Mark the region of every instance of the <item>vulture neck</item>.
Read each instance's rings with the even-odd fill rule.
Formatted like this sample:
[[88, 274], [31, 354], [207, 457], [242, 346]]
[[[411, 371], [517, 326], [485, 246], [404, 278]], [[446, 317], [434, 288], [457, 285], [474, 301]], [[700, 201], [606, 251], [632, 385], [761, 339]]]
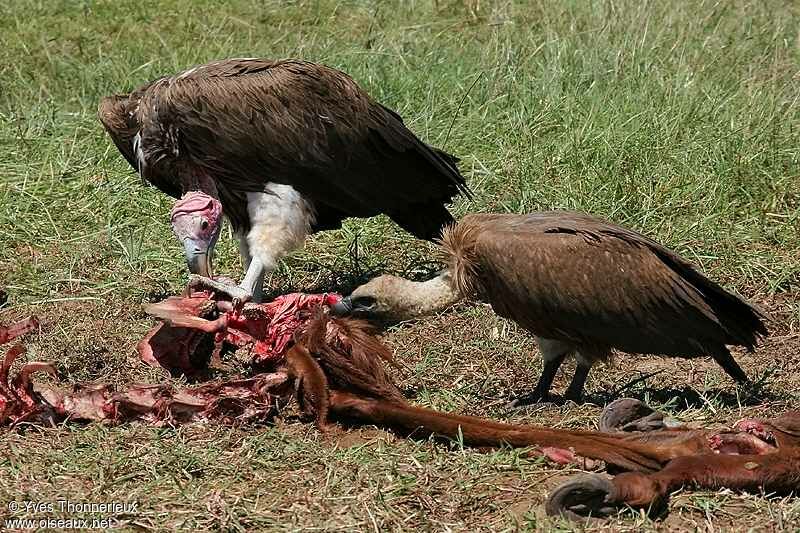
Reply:
[[454, 289], [450, 272], [447, 271], [430, 280], [422, 282], [416, 282], [408, 280], [403, 280], [398, 288], [399, 292], [398, 313], [401, 319], [411, 319], [433, 314], [443, 310], [461, 300], [461, 295]]

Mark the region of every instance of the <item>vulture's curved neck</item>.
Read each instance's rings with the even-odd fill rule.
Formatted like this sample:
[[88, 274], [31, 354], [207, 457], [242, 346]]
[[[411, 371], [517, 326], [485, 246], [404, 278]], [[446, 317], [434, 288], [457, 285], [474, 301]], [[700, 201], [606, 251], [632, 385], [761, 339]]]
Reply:
[[430, 280], [422, 282], [416, 282], [405, 279], [400, 290], [401, 297], [398, 308], [399, 313], [403, 319], [410, 319], [433, 314], [443, 310], [459, 301], [462, 297], [453, 286], [450, 272], [446, 271]]

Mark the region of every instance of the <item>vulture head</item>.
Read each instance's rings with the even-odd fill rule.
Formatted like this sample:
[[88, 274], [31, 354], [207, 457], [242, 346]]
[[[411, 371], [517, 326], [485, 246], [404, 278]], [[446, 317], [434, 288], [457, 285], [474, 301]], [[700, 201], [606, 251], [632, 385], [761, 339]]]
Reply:
[[212, 255], [222, 224], [222, 206], [218, 200], [204, 193], [197, 191], [193, 191], [186, 194], [174, 204], [171, 214], [171, 223], [174, 234], [184, 246], [187, 264], [191, 273], [210, 278], [212, 274]]
[[453, 287], [450, 271], [444, 271], [432, 279], [424, 282], [418, 282], [391, 275], [379, 276], [358, 287], [347, 297], [343, 298], [332, 307], [332, 313], [339, 316], [350, 316], [385, 323], [393, 323], [433, 314], [446, 308], [460, 300], [461, 296]]

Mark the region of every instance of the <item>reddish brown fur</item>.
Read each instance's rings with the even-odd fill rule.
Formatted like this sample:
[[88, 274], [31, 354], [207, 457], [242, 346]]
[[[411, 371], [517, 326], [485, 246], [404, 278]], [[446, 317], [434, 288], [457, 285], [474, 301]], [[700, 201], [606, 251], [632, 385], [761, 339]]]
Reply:
[[345, 389], [356, 393], [397, 403], [405, 404], [405, 399], [386, 372], [383, 362], [393, 363], [392, 352], [378, 338], [371, 334], [372, 328], [367, 322], [351, 319], [330, 319], [326, 312], [320, 308], [302, 333], [297, 336], [306, 347], [319, 358], [319, 365], [323, 368], [332, 388]]
[[647, 507], [656, 502], [666, 499], [671, 492], [687, 485], [711, 489], [727, 488], [737, 490], [785, 493], [800, 488], [800, 447], [784, 449], [774, 453], [759, 455], [704, 454], [679, 457], [669, 463], [661, 470], [655, 473], [627, 472], [616, 476], [612, 481], [616, 490], [614, 501], [635, 507]]
[[[702, 435], [708, 443], [725, 439], [741, 443], [743, 453], [737, 453], [735, 449], [728, 453], [699, 453], [677, 457], [658, 472], [651, 474], [631, 472], [618, 475], [613, 480], [616, 501], [632, 506], [645, 507], [668, 497], [669, 493], [683, 486], [688, 485], [711, 489], [728, 488], [736, 490], [784, 493], [799, 490], [800, 480], [800, 411], [786, 413], [778, 419], [753, 423], [737, 424], [734, 432], [713, 434], [708, 431], [693, 431], [688, 433]], [[730, 437], [754, 437], [754, 435], [765, 436], [775, 447], [765, 443], [759, 447], [764, 453], [748, 453], [746, 439], [734, 439]]]
[[581, 456], [600, 460], [633, 472], [617, 476], [614, 481], [621, 502], [631, 505], [644, 506], [666, 496], [669, 492], [687, 484], [710, 488], [726, 487], [743, 490], [787, 491], [796, 489], [800, 483], [800, 436], [784, 428], [797, 428], [798, 412], [764, 424], [778, 447], [766, 446], [763, 454], [731, 455], [714, 452], [711, 443], [721, 436], [728, 438], [751, 435], [741, 431], [720, 433], [715, 431], [678, 429], [657, 431], [652, 433], [616, 434], [585, 431], [557, 430], [534, 426], [513, 425], [467, 416], [449, 414], [407, 405], [400, 405], [378, 400], [361, 398], [343, 391], [331, 391], [331, 409], [336, 415], [394, 428], [407, 434], [444, 436], [475, 446], [533, 446], [569, 449]]
[[295, 344], [285, 355], [285, 360], [289, 376], [295, 380], [296, 396], [299, 404], [305, 412], [311, 406], [316, 416], [317, 429], [324, 430], [329, 426], [327, 421], [330, 403], [327, 379], [320, 366], [308, 350], [302, 344]]
[[475, 417], [449, 414], [413, 406], [360, 397], [347, 392], [335, 390], [331, 392], [331, 411], [338, 416], [356, 419], [381, 426], [387, 426], [412, 435], [436, 435], [458, 440], [473, 446], [496, 446], [509, 445], [517, 447], [534, 446], [564, 448], [571, 448], [579, 455], [589, 458], [602, 460], [629, 470], [654, 471], [671, 458], [668, 453], [660, 447], [634, 442], [625, 442], [624, 437], [596, 432], [556, 430], [541, 427], [506, 424]]

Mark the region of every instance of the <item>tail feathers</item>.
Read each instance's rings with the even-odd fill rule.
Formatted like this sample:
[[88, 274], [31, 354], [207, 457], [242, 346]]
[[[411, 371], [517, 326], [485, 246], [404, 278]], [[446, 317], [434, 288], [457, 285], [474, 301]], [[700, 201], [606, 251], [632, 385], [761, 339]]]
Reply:
[[398, 213], [390, 214], [391, 218], [404, 229], [418, 238], [430, 241], [439, 240], [445, 227], [455, 222], [454, 219], [447, 209], [441, 203], [435, 202], [428, 202], [430, 203], [412, 205], [409, 210]]
[[726, 344], [733, 344], [743, 346], [752, 351], [760, 339], [769, 333], [765, 324], [766, 316], [761, 311], [736, 295], [727, 291], [720, 286], [695, 271], [695, 277], [702, 279], [703, 284], [692, 280], [693, 284], [704, 296], [708, 304], [712, 308], [727, 336]]
[[395, 147], [398, 143], [396, 136], [405, 141], [400, 143], [400, 148], [394, 148], [404, 150], [412, 147], [429, 164], [436, 170], [438, 182], [443, 183], [440, 178], [445, 178], [448, 186], [448, 200], [459, 193], [470, 199], [473, 197], [464, 177], [460, 172], [457, 165], [459, 158], [442, 150], [433, 147], [425, 143], [406, 127], [401, 116], [391, 109], [379, 104], [386, 113], [396, 121], [395, 127], [387, 129], [384, 133], [391, 131], [394, 138], [384, 138], [390, 145]]
[[450, 168], [451, 172], [450, 173], [454, 181], [459, 192], [469, 199], [473, 200], [473, 195], [466, 183], [458, 168], [457, 163], [461, 160], [456, 156], [448, 153], [440, 149], [428, 146], [435, 156], [442, 160], [446, 166]]
[[676, 272], [687, 281], [701, 294], [706, 304], [710, 307], [726, 334], [725, 344], [745, 346], [751, 352], [760, 339], [769, 333], [765, 323], [768, 318], [765, 313], [738, 296], [728, 291], [696, 270], [692, 265], [665, 249], [658, 247], [659, 256]]
[[714, 359], [723, 369], [726, 373], [739, 383], [748, 383], [749, 379], [745, 373], [735, 360], [728, 349], [724, 347], [716, 353], [712, 355]]

